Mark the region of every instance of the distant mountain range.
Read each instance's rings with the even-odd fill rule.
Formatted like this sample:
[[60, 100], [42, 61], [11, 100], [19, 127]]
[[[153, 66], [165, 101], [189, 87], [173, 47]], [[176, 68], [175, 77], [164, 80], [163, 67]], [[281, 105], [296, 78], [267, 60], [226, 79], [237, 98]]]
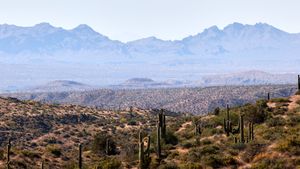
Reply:
[[40, 85], [51, 81], [68, 79], [96, 86], [118, 85], [127, 79], [135, 77], [144, 77], [156, 79], [163, 81], [170, 79], [182, 81], [196, 81], [207, 75], [255, 70], [278, 73], [292, 72], [300, 72], [300, 34], [294, 34], [285, 32], [267, 24], [260, 23], [253, 25], [246, 25], [238, 23], [231, 24], [222, 29], [215, 26], [206, 29], [201, 33], [180, 40], [170, 41], [161, 40], [155, 37], [151, 37], [125, 43], [113, 40], [95, 31], [87, 25], [82, 25], [70, 30], [54, 27], [47, 23], [42, 23], [31, 27], [21, 27], [13, 25], [0, 25], [0, 65], [1, 69], [0, 90], [14, 90], [26, 87]]

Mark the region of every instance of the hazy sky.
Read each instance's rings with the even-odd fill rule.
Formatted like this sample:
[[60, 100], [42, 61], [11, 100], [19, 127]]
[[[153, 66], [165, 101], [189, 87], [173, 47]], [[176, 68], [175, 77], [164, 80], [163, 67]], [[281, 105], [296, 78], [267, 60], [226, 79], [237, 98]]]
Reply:
[[204, 29], [213, 25], [216, 25], [221, 28], [233, 22], [239, 22], [247, 24], [254, 24], [258, 22], [268, 23], [286, 31], [295, 33], [300, 31], [300, 0], [0, 0], [0, 24], [8, 23], [23, 26], [31, 26], [41, 22], [48, 22], [53, 25], [69, 29], [73, 28], [80, 24], [87, 24], [93, 28], [98, 32], [107, 36], [115, 40], [127, 41], [150, 36], [155, 36], [162, 39], [181, 39], [187, 36], [199, 33]]

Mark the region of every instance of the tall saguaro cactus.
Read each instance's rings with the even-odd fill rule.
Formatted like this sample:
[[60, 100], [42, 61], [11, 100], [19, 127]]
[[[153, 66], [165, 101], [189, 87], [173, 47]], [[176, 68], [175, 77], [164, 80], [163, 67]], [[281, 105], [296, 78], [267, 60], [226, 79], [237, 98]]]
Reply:
[[150, 157], [150, 145], [151, 139], [150, 135], [146, 138], [148, 138], [147, 141], [147, 147], [145, 152], [147, 155], [147, 157]]
[[44, 169], [44, 160], [42, 160], [41, 167], [41, 169]]
[[82, 169], [82, 144], [79, 144], [79, 151], [78, 156], [79, 154], [78, 159], [78, 165], [79, 169]]
[[158, 122], [157, 125], [157, 158], [160, 159], [161, 157], [161, 149], [160, 134], [160, 122]]
[[139, 168], [142, 169], [144, 168], [144, 145], [142, 133], [140, 130], [139, 135]]
[[165, 140], [166, 137], [166, 116], [163, 111], [162, 109], [162, 120], [163, 124], [162, 125], [162, 135]]
[[144, 138], [142, 133], [140, 129], [139, 134], [139, 144], [138, 142], [139, 148], [139, 168], [142, 169], [147, 168], [148, 163], [149, 165], [150, 155], [150, 147], [151, 137], [149, 136], [147, 136], [147, 143], [145, 152], [144, 150]]
[[244, 116], [242, 115], [240, 115], [240, 120], [239, 118], [240, 123], [239, 121], [240, 128], [239, 126], [240, 132], [240, 142], [243, 143], [245, 142], [244, 131]]
[[196, 121], [194, 122], [195, 124], [194, 123], [195, 129], [194, 128], [195, 132], [194, 130], [195, 133], [195, 139], [197, 146], [200, 142], [200, 136], [202, 132], [201, 127], [201, 121]]
[[11, 146], [11, 138], [9, 138], [7, 148], [7, 169], [10, 169], [10, 160]]
[[300, 91], [300, 75], [298, 75], [298, 91]]
[[230, 134], [231, 131], [232, 133], [232, 124], [230, 118], [229, 106], [227, 103], [226, 117], [227, 119], [224, 118], [224, 122], [223, 126], [225, 133], [226, 131], [227, 136], [231, 135]]
[[270, 101], [270, 93], [268, 91], [267, 96], [267, 100]]
[[251, 135], [250, 139], [253, 140], [254, 140], [254, 126], [252, 121], [250, 127]]
[[158, 115], [159, 124], [161, 132], [160, 130], [160, 136], [161, 138], [165, 138], [166, 134], [166, 117], [164, 113], [164, 111], [165, 110], [161, 109]]
[[106, 140], [105, 150], [106, 154], [106, 155], [110, 155], [110, 151], [111, 153], [110, 148], [110, 141], [108, 137]]

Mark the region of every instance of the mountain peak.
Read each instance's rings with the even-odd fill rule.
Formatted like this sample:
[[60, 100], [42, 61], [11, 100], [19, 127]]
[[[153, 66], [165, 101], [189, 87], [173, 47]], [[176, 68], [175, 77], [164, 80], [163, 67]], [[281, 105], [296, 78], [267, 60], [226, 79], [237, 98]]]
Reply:
[[46, 22], [44, 22], [34, 25], [34, 27], [39, 28], [54, 28], [52, 25]]
[[96, 33], [91, 27], [85, 24], [81, 24], [79, 25], [75, 28], [72, 30], [76, 32], [87, 33]]

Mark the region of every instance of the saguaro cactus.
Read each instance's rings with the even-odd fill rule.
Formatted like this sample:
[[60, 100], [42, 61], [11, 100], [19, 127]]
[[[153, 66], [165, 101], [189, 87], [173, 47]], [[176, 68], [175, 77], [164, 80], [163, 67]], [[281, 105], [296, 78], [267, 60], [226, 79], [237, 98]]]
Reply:
[[240, 120], [239, 118], [240, 122], [239, 121], [240, 128], [239, 126], [240, 132], [240, 142], [243, 143], [245, 142], [244, 133], [244, 119], [243, 115], [240, 115]]
[[160, 130], [160, 136], [161, 138], [165, 138], [166, 134], [166, 116], [164, 115], [164, 111], [165, 110], [161, 109], [158, 115], [159, 124], [161, 132]]
[[300, 91], [300, 75], [298, 75], [298, 91]]
[[202, 132], [201, 127], [201, 121], [197, 121], [199, 122], [195, 122], [195, 135], [197, 136], [201, 135]]
[[145, 152], [147, 155], [147, 157], [150, 157], [150, 146], [151, 138], [152, 137], [148, 136], [147, 143], [147, 147]]
[[234, 143], [237, 143], [237, 137], [234, 137]]
[[200, 142], [200, 136], [202, 132], [201, 127], [201, 121], [196, 121], [194, 125], [195, 127], [194, 131], [195, 129], [195, 139], [197, 146]]
[[270, 93], [267, 93], [267, 99], [269, 102], [270, 98]]
[[82, 169], [82, 144], [79, 144], [79, 148], [78, 159], [78, 165], [79, 169]]
[[254, 125], [252, 121], [251, 123], [250, 129], [251, 127], [250, 131], [251, 129], [251, 140], [254, 140]]
[[108, 137], [106, 140], [106, 144], [105, 149], [106, 155], [110, 155], [110, 141]]
[[10, 160], [11, 146], [11, 140], [9, 137], [7, 148], [7, 169], [10, 169]]
[[227, 136], [231, 135], [230, 134], [231, 131], [232, 133], [232, 124], [230, 118], [230, 116], [229, 107], [227, 103], [227, 109], [226, 113], [227, 121], [224, 117], [224, 121], [223, 124], [224, 122], [223, 126], [225, 133], [226, 131]]
[[44, 160], [42, 160], [41, 167], [41, 169], [44, 169]]
[[161, 157], [161, 150], [160, 135], [160, 124], [158, 121], [157, 126], [157, 158], [160, 159]]
[[[162, 118], [163, 118], [162, 121], [163, 122], [162, 127], [162, 135], [165, 140], [166, 136], [166, 115], [163, 113]], [[163, 112], [163, 110], [161, 111]]]
[[139, 168], [142, 169], [144, 168], [144, 145], [142, 133], [140, 130], [139, 135]]

